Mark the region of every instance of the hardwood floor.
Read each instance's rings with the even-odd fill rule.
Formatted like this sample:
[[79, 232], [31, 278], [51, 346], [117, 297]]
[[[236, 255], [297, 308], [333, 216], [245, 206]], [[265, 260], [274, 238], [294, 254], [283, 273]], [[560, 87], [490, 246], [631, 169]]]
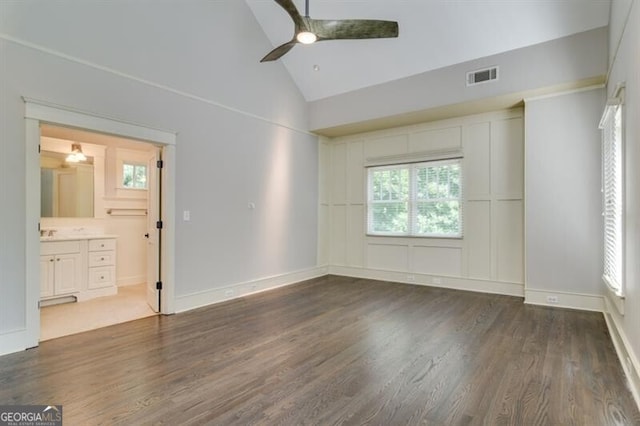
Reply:
[[0, 357], [0, 404], [63, 404], [65, 425], [117, 424], [318, 425], [347, 424], [398, 425], [640, 425], [640, 414], [628, 389], [601, 314], [523, 305], [523, 299], [331, 276], [169, 317], [152, 317], [41, 343], [40, 348]]

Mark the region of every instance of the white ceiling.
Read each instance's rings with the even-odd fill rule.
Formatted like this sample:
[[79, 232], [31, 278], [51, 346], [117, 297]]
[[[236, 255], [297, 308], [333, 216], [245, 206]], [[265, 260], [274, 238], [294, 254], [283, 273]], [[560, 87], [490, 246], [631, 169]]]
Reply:
[[[395, 39], [325, 41], [307, 46], [299, 44], [281, 59], [306, 99], [311, 101], [467, 61], [539, 43], [608, 25], [610, 0], [310, 0], [310, 17], [318, 19], [382, 19], [399, 21], [400, 35]], [[273, 47], [290, 40], [293, 34], [293, 23], [284, 10], [273, 0], [246, 0]], [[304, 15], [304, 0], [293, 0], [299, 11]], [[275, 66], [271, 63], [262, 63], [264, 67]], [[315, 64], [320, 68], [314, 72]]]

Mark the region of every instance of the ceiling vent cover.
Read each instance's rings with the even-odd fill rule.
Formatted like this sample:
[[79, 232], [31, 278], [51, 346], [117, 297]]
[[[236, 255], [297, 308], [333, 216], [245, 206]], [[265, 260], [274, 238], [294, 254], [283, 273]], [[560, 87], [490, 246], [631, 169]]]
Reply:
[[470, 86], [493, 81], [498, 79], [498, 66], [488, 68], [479, 70], [472, 71], [467, 73], [466, 82], [467, 86]]

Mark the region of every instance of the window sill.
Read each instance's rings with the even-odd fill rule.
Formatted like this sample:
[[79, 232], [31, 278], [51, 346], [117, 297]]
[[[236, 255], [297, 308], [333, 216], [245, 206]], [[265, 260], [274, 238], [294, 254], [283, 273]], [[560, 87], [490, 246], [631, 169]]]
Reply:
[[391, 234], [375, 234], [367, 233], [365, 237], [380, 238], [400, 238], [417, 239], [448, 240], [463, 240], [463, 236], [431, 236], [413, 235]]

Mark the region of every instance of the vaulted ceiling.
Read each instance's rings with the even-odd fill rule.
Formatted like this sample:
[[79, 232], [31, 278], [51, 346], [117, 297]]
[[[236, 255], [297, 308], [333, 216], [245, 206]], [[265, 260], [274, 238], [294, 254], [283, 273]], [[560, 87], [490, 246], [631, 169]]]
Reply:
[[[467, 61], [555, 39], [608, 25], [610, 0], [310, 0], [310, 17], [318, 19], [381, 19], [398, 21], [401, 35], [396, 39], [326, 41], [309, 45], [299, 45], [280, 59], [308, 101], [312, 101]], [[267, 37], [274, 47], [291, 40], [293, 33], [293, 25], [287, 13], [273, 0], [246, 0]], [[305, 0], [293, 0], [300, 13], [304, 14]], [[277, 66], [273, 63], [263, 63], [264, 67]]]

